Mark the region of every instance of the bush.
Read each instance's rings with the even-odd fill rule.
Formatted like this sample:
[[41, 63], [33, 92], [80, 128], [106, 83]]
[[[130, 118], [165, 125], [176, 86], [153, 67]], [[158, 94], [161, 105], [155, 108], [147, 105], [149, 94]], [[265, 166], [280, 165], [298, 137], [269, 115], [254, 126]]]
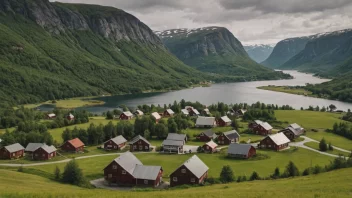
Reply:
[[260, 180], [260, 176], [259, 175], [255, 170], [250, 177], [249, 181], [250, 180], [251, 181], [256, 180]]
[[317, 164], [314, 168], [313, 166], [312, 173], [314, 174], [318, 174], [322, 172], [323, 170], [323, 168], [318, 165]]
[[211, 177], [210, 177], [206, 179], [206, 182], [210, 184], [221, 184], [222, 183], [219, 179]]
[[295, 164], [294, 164], [291, 160], [287, 166], [286, 165], [286, 170], [283, 176], [284, 177], [292, 177], [299, 176], [299, 171]]
[[57, 165], [54, 171], [54, 175], [56, 180], [60, 180], [61, 174], [61, 172], [58, 166]]
[[311, 169], [312, 168], [307, 168], [303, 171], [302, 176], [305, 176], [310, 175]]
[[225, 165], [225, 167], [224, 165], [220, 174], [220, 181], [223, 183], [227, 183], [235, 181], [235, 177], [232, 169], [229, 165]]
[[271, 178], [276, 179], [280, 178], [280, 174], [281, 176], [280, 171], [278, 167], [276, 168], [275, 168], [274, 172], [271, 176]]
[[325, 139], [324, 138], [320, 141], [319, 146], [319, 150], [325, 152], [328, 150], [328, 147]]
[[68, 162], [65, 167], [64, 170], [62, 177], [62, 181], [65, 183], [73, 184], [76, 185], [80, 185], [82, 184], [84, 180], [82, 171], [79, 167], [76, 161], [74, 160], [72, 160]]
[[22, 164], [18, 169], [17, 171], [19, 172], [23, 172], [24, 170]]
[[335, 150], [334, 149], [331, 143], [331, 141], [328, 146], [328, 149], [331, 151]]

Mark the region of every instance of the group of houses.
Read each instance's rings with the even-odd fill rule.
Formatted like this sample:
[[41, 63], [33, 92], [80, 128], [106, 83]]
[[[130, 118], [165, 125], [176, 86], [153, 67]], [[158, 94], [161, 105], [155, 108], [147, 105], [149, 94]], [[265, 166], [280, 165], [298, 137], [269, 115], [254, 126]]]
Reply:
[[[106, 181], [110, 184], [115, 184], [121, 186], [132, 186], [151, 187], [155, 187], [159, 186], [163, 182], [162, 178], [164, 170], [161, 166], [148, 166], [144, 165], [137, 157], [130, 152], [125, 152], [115, 159], [104, 168], [104, 177]], [[186, 161], [170, 174], [170, 187], [182, 185], [203, 184], [208, 175], [209, 168], [195, 155]]]
[[218, 119], [214, 118], [216, 117], [211, 117], [199, 116], [196, 121], [195, 126], [198, 128], [213, 128], [217, 126], [223, 127], [228, 126], [229, 126], [233, 123], [232, 122], [228, 117], [229, 116], [224, 116]]

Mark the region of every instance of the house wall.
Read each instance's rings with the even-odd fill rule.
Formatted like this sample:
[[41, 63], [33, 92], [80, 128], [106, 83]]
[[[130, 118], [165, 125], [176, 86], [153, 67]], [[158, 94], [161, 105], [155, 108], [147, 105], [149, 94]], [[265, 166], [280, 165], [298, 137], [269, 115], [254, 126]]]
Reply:
[[131, 152], [136, 151], [150, 151], [150, 145], [144, 141], [143, 140], [139, 140], [133, 144], [130, 145], [130, 150]]
[[131, 115], [130, 117], [127, 116], [123, 113], [122, 113], [119, 118], [121, 120], [128, 120], [132, 119]]
[[218, 138], [218, 144], [221, 145], [228, 145], [232, 142], [223, 134], [221, 134]]
[[166, 152], [179, 153], [183, 153], [183, 145], [182, 147], [169, 145], [163, 145], [163, 151]]
[[265, 148], [277, 151], [284, 149], [288, 147], [288, 143], [280, 145], [276, 145], [269, 137], [264, 138], [261, 142], [260, 140], [260, 143], [258, 145], [259, 148]]
[[253, 130], [256, 134], [265, 136], [266, 135], [271, 134], [272, 132], [272, 130], [267, 130], [262, 127], [263, 126], [258, 125], [254, 128], [253, 129]]
[[83, 152], [84, 150], [84, 146], [83, 146], [76, 148], [71, 144], [69, 142], [65, 142], [61, 147], [61, 150], [68, 152]]
[[[104, 170], [104, 176], [105, 180], [111, 183], [114, 183], [123, 186], [132, 186], [136, 185], [136, 182], [133, 176], [131, 175], [118, 164], [114, 161], [113, 160]], [[125, 174], [122, 173], [125, 172]]]
[[207, 136], [203, 133], [199, 134], [196, 138], [197, 139], [200, 141], [204, 142], [208, 142], [213, 138], [211, 138]]
[[52, 152], [53, 153], [48, 153], [44, 150], [41, 148], [40, 148], [36, 150], [32, 153], [32, 159], [35, 160], [47, 160], [51, 159], [56, 156], [56, 151]]
[[[186, 185], [184, 184], [190, 185], [199, 184], [203, 183], [206, 178], [207, 178], [207, 172], [205, 172], [203, 176], [200, 178], [198, 178], [183, 165], [180, 167], [174, 172], [170, 175], [170, 186], [172, 187], [180, 185]], [[181, 172], [184, 168], [185, 172]], [[174, 180], [174, 178], [177, 178], [177, 181]]]
[[4, 148], [6, 147], [4, 147], [0, 149], [0, 159], [15, 159], [20, 158], [24, 156], [24, 150], [25, 149], [21, 150], [14, 152], [11, 153]]
[[163, 170], [160, 170], [160, 171], [156, 179], [154, 180], [148, 180], [140, 179], [136, 179], [136, 185], [139, 186], [151, 187], [155, 187], [159, 186], [162, 181], [162, 178]]
[[216, 150], [216, 148], [212, 148], [209, 146], [205, 144], [205, 145], [202, 146], [202, 147], [204, 151], [204, 152], [209, 153], [214, 153]]
[[104, 149], [107, 150], [121, 150], [124, 146], [125, 148], [126, 143], [121, 143], [123, 144], [118, 145], [114, 142], [111, 140], [110, 140], [104, 143]]
[[224, 121], [220, 119], [220, 120], [217, 121], [217, 125], [221, 127], [230, 126], [231, 124], [231, 122], [224, 122]]

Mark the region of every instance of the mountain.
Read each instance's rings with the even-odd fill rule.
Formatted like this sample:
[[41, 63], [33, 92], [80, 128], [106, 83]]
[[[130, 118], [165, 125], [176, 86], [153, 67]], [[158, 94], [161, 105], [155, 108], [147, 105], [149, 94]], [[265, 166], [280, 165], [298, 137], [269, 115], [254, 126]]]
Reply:
[[269, 57], [264, 61], [261, 64], [267, 67], [272, 68], [280, 68], [282, 64], [283, 64], [302, 51], [307, 43], [311, 38], [310, 36], [305, 36], [307, 37], [301, 37], [291, 38], [283, 40], [278, 43], [277, 43]]
[[205, 28], [187, 29], [171, 29], [156, 33], [162, 40], [168, 49], [176, 56], [186, 64], [191, 66], [201, 71], [213, 74], [219, 74], [233, 77], [237, 77], [241, 79], [249, 77], [249, 79], [277, 79], [283, 77], [281, 73], [275, 72], [273, 70], [266, 68], [251, 60], [240, 42], [230, 31], [223, 27], [203, 27]]
[[257, 45], [258, 44], [254, 45], [245, 45], [244, 48], [251, 59], [252, 59], [258, 63], [260, 63], [267, 59], [272, 52], [275, 46], [276, 45], [265, 45], [261, 44]]
[[113, 94], [138, 93], [147, 90], [158, 90], [183, 88], [207, 78], [206, 76], [181, 62], [167, 50], [160, 39], [150, 28], [135, 17], [119, 9], [95, 5], [52, 3], [47, 0], [0, 0], [0, 100], [15, 103], [30, 103], [42, 101], [81, 96], [89, 96], [109, 93]]

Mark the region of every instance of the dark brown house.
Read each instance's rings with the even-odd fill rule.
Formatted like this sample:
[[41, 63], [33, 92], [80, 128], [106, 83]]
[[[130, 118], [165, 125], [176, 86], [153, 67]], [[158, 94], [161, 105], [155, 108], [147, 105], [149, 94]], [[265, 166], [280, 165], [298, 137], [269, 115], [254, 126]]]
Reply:
[[208, 142], [202, 146], [203, 151], [206, 153], [212, 153], [216, 152], [216, 149], [218, 145], [212, 140]]
[[212, 130], [209, 130], [202, 132], [195, 138], [198, 140], [204, 142], [208, 142], [212, 140], [217, 138], [217, 135]]
[[31, 155], [34, 151], [40, 147], [45, 145], [45, 143], [28, 143], [27, 147], [25, 149], [25, 153], [29, 154]]
[[248, 126], [248, 128], [254, 130], [252, 129], [256, 128], [259, 124], [264, 123], [260, 120], [254, 120], [254, 121], [249, 123]]
[[126, 146], [127, 140], [121, 135], [104, 142], [104, 149], [107, 150], [121, 150]]
[[55, 119], [56, 118], [56, 114], [52, 113], [46, 115], [46, 119]]
[[156, 124], [157, 123], [161, 120], [161, 117], [159, 113], [155, 112], [154, 111], [151, 115], [155, 120]]
[[188, 111], [189, 111], [189, 115], [192, 116], [199, 116], [200, 114], [198, 110], [193, 108], [189, 108]]
[[265, 122], [262, 122], [260, 123], [253, 128], [252, 129], [256, 134], [265, 136], [271, 134], [272, 134], [272, 130], [273, 128], [269, 123]]
[[246, 159], [250, 158], [255, 155], [256, 155], [256, 149], [250, 144], [241, 144], [233, 143], [229, 145], [228, 152], [228, 156], [234, 158], [241, 158]]
[[278, 133], [276, 134], [267, 136], [267, 137], [260, 141], [259, 145], [258, 143], [258, 148], [265, 148], [277, 151], [282, 150], [288, 147], [290, 140], [283, 134], [285, 133]]
[[228, 117], [229, 116], [225, 116], [221, 117], [218, 121], [217, 119], [217, 125], [221, 127], [230, 126], [232, 122]]
[[161, 166], [146, 166], [141, 163], [131, 152], [127, 152], [122, 154], [117, 158], [111, 162], [108, 166], [104, 168], [104, 177], [107, 182], [116, 184], [120, 186], [138, 186], [151, 187], [155, 187], [159, 186], [162, 182], [162, 178], [163, 170]]
[[218, 140], [218, 144], [221, 145], [230, 145], [228, 144], [239, 142], [239, 140], [240, 136], [236, 130], [232, 130], [232, 131], [225, 132], [220, 135], [219, 134]]
[[32, 159], [35, 160], [48, 160], [54, 158], [56, 155], [56, 151], [57, 149], [53, 146], [44, 145], [40, 147], [39, 147], [34, 151], [33, 151], [32, 155]]
[[133, 118], [133, 114], [129, 111], [128, 111], [121, 113], [121, 114], [119, 118], [121, 120], [129, 120]]
[[299, 125], [295, 123], [296, 124], [292, 124], [287, 127], [287, 128], [280, 131], [278, 132], [281, 132], [285, 134], [291, 141], [297, 138], [303, 134], [304, 132], [304, 128], [300, 127]]
[[24, 156], [24, 152], [25, 148], [21, 145], [18, 143], [16, 143], [14, 144], [2, 147], [0, 150], [0, 159], [15, 159], [20, 158]]
[[173, 110], [172, 109], [168, 109], [164, 111], [163, 116], [166, 117], [171, 117], [175, 114]]
[[63, 145], [60, 146], [61, 150], [67, 152], [76, 152], [74, 153], [80, 152], [84, 152], [84, 146], [85, 146], [83, 142], [78, 138], [77, 138], [70, 140], [66, 141]]
[[67, 120], [71, 121], [75, 119], [75, 116], [70, 113], [71, 114], [69, 114], [66, 116]]
[[170, 186], [172, 187], [182, 185], [195, 185], [204, 183], [204, 182], [208, 175], [208, 172], [209, 168], [205, 165], [203, 161], [202, 161], [195, 155], [189, 159], [172, 173], [170, 175]]
[[129, 142], [130, 147], [130, 151], [132, 152], [137, 151], [150, 151], [151, 145], [148, 140], [147, 140], [143, 137], [139, 135], [138, 135]]

